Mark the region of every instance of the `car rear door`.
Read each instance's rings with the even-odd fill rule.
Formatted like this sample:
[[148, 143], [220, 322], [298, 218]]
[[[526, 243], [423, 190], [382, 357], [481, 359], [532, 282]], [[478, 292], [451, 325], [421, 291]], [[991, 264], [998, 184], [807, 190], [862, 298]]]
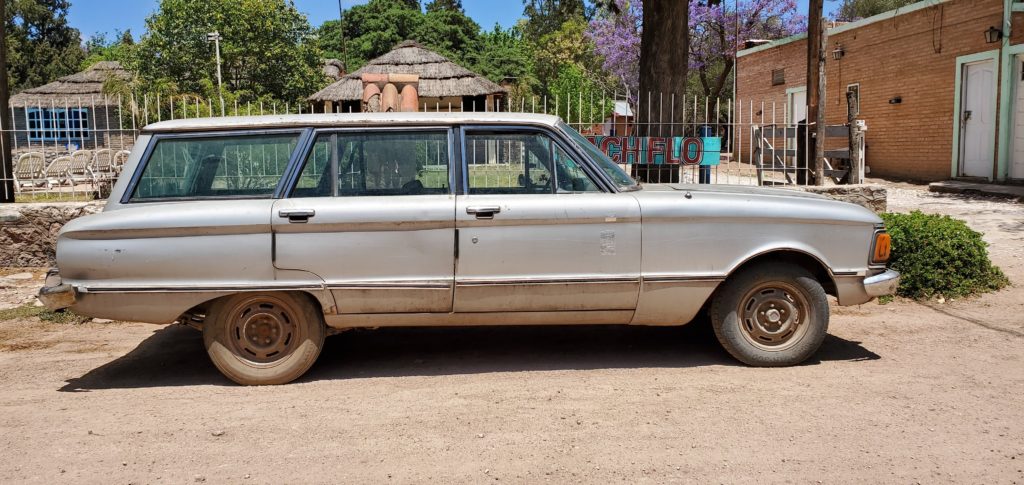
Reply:
[[289, 197], [277, 201], [273, 207], [272, 226], [275, 238], [274, 263], [276, 268], [308, 271], [320, 275], [335, 298], [339, 313], [424, 313], [449, 312], [452, 308], [454, 269], [454, 218], [455, 198], [451, 191], [451, 158], [452, 134], [448, 128], [412, 128], [408, 129], [359, 129], [318, 132]]
[[454, 311], [459, 312], [555, 312], [599, 310], [635, 310], [639, 288], [640, 268], [640, 208], [636, 198], [602, 189], [591, 169], [552, 132], [540, 127], [511, 128], [465, 127], [461, 133], [465, 192], [458, 195], [455, 214], [459, 242]]

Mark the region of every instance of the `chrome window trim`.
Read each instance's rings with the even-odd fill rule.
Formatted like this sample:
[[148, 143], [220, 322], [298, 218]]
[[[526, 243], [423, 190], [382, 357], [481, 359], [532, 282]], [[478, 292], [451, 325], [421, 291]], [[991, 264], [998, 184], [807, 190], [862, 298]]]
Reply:
[[[453, 152], [454, 148], [454, 126], [445, 124], [429, 125], [418, 125], [380, 126], [367, 125], [355, 126], [312, 128], [306, 128], [309, 132], [309, 139], [297, 159], [295, 170], [284, 189], [280, 198], [294, 198], [293, 194], [309, 154], [315, 144], [317, 138], [323, 134], [337, 134], [353, 132], [360, 133], [391, 132], [396, 131], [423, 132], [446, 132], [448, 144], [448, 172], [449, 186], [447, 194], [451, 195], [455, 193], [455, 176], [453, 168], [456, 163], [456, 158]], [[313, 198], [335, 198], [340, 197], [332, 194], [331, 196]], [[387, 196], [365, 196], [369, 197], [389, 197]], [[332, 156], [332, 165], [336, 161]], [[336, 168], [336, 164], [332, 169], [332, 173]], [[331, 191], [336, 193], [336, 189]], [[336, 185], [336, 181], [332, 185]]]
[[[310, 129], [286, 128], [288, 129], [237, 130], [185, 132], [161, 133], [153, 133], [125, 189], [120, 198], [119, 203], [123, 205], [142, 203], [157, 203], [214, 200], [256, 200], [275, 199], [287, 177], [306, 136], [308, 136]], [[215, 138], [239, 136], [277, 135], [280, 134], [297, 134], [296, 146], [289, 157], [288, 163], [274, 191], [269, 196], [217, 196], [195, 197], [169, 197], [142, 199], [134, 199], [133, 195], [144, 171], [150, 162], [153, 151], [159, 142], [166, 139]]]

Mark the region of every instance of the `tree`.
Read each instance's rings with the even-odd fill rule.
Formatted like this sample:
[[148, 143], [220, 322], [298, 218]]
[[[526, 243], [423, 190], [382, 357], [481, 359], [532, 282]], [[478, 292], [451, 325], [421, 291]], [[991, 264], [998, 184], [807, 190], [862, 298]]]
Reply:
[[603, 69], [611, 74], [625, 92], [627, 98], [635, 105], [639, 84], [639, 65], [642, 22], [642, 0], [615, 0], [616, 10], [605, 8], [598, 17], [591, 21], [586, 33], [595, 45], [594, 52], [601, 56]]
[[[739, 41], [752, 38], [781, 38], [805, 30], [805, 17], [798, 14], [795, 0], [740, 0], [738, 18], [734, 2], [725, 2], [715, 5], [703, 0], [690, 0], [689, 13], [689, 47], [688, 84], [710, 98], [722, 96], [732, 91], [728, 81], [735, 65], [734, 50]], [[596, 43], [596, 52], [604, 58], [603, 67], [617, 77], [628, 91], [639, 90], [639, 71], [642, 24], [642, 0], [615, 0], [615, 8], [605, 9], [602, 15], [591, 22], [588, 34]], [[737, 38], [737, 24], [740, 32]]]
[[441, 54], [458, 63], [467, 64], [466, 59], [467, 55], [478, 51], [480, 26], [465, 14], [461, 8], [444, 8], [436, 7], [431, 9], [437, 2], [428, 3], [427, 11], [418, 29], [414, 32], [413, 36], [420, 44]]
[[6, 38], [8, 53], [8, 63], [7, 70], [9, 86], [14, 92], [48, 83], [59, 77], [77, 72], [85, 56], [81, 45], [81, 37], [78, 30], [70, 27], [67, 22], [67, 13], [70, 3], [66, 0], [8, 0], [6, 7]]
[[466, 54], [472, 68], [476, 72], [496, 82], [508, 79], [513, 79], [519, 84], [534, 84], [533, 58], [518, 26], [505, 30], [496, 24], [490, 32], [481, 33], [479, 39], [479, 49], [475, 52]]
[[594, 54], [594, 43], [585, 34], [588, 25], [582, 16], [569, 19], [561, 25], [559, 29], [540, 38], [531, 48], [534, 61], [534, 72], [542, 87], [551, 82], [559, 73], [563, 66], [570, 65], [575, 66], [589, 77], [603, 81], [606, 75], [600, 68], [600, 61]]
[[849, 22], [879, 14], [887, 11], [896, 9], [914, 3], [920, 0], [843, 0], [836, 14], [836, 20]]
[[432, 0], [426, 4], [426, 9], [427, 13], [446, 10], [464, 12], [463, 6], [461, 0]]
[[135, 45], [134, 38], [129, 30], [121, 32], [116, 31], [114, 36], [117, 40], [109, 41], [104, 33], [95, 34], [86, 41], [84, 46], [85, 56], [85, 60], [81, 63], [81, 68], [84, 69], [100, 61], [110, 61], [129, 62]]
[[344, 12], [340, 30], [338, 26], [339, 21], [327, 21], [318, 30], [321, 44], [328, 56], [342, 58], [341, 31], [347, 40], [347, 59], [344, 59], [350, 72], [356, 70], [369, 60], [385, 54], [402, 41], [416, 38], [416, 32], [424, 21], [424, 15], [420, 9], [418, 2], [407, 0], [371, 0], [365, 4], [354, 6]]
[[561, 117], [570, 123], [581, 123], [585, 125], [591, 125], [602, 122], [610, 116], [614, 108], [614, 101], [607, 96], [603, 86], [596, 82], [575, 64], [566, 64], [561, 67], [556, 78], [551, 82], [550, 91], [549, 108], [554, 110], [554, 114]]
[[524, 36], [531, 42], [537, 42], [543, 37], [553, 33], [561, 28], [566, 21], [585, 18], [586, 11], [583, 0], [523, 0], [524, 6], [523, 14], [526, 20], [523, 29]]
[[311, 35], [311, 29], [305, 16], [296, 10], [293, 4], [285, 0], [253, 0], [242, 2], [231, 0], [162, 0], [158, 11], [146, 20], [147, 32], [133, 51], [130, 66], [146, 82], [153, 86], [170, 86], [176, 91], [214, 96], [216, 88], [216, 63], [212, 43], [207, 42], [207, 33], [217, 31], [222, 35], [221, 50], [225, 90], [241, 93], [244, 100], [267, 96], [284, 101], [299, 101], [318, 89], [323, 81], [320, 71], [321, 54]]
[[710, 5], [700, 0], [690, 0], [690, 48], [689, 69], [694, 73], [702, 92], [706, 97], [717, 98], [725, 91], [731, 92], [731, 87], [727, 84], [735, 64], [735, 49], [744, 39], [777, 39], [786, 37], [806, 30], [806, 17], [797, 14], [797, 0], [740, 0], [737, 11], [732, 2], [723, 2], [718, 5]]

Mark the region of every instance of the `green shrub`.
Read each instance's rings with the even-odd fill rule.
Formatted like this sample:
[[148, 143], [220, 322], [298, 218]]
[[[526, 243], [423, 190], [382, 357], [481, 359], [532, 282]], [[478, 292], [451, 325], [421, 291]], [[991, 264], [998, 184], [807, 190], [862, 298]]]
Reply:
[[897, 294], [908, 298], [922, 299], [940, 295], [947, 297], [958, 297], [1001, 289], [1009, 283], [1002, 271], [991, 263], [982, 234], [969, 228], [964, 221], [945, 216], [925, 214], [918, 210], [908, 214], [888, 213], [881, 215], [892, 240], [891, 267], [901, 272], [902, 278]]

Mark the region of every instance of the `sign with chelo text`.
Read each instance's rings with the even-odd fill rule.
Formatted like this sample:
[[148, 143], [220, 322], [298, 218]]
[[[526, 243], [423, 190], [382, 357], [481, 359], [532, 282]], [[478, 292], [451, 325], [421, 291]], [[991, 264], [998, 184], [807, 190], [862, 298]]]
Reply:
[[720, 157], [721, 137], [630, 137], [608, 136], [589, 136], [586, 138], [618, 164], [647, 164], [718, 165]]

